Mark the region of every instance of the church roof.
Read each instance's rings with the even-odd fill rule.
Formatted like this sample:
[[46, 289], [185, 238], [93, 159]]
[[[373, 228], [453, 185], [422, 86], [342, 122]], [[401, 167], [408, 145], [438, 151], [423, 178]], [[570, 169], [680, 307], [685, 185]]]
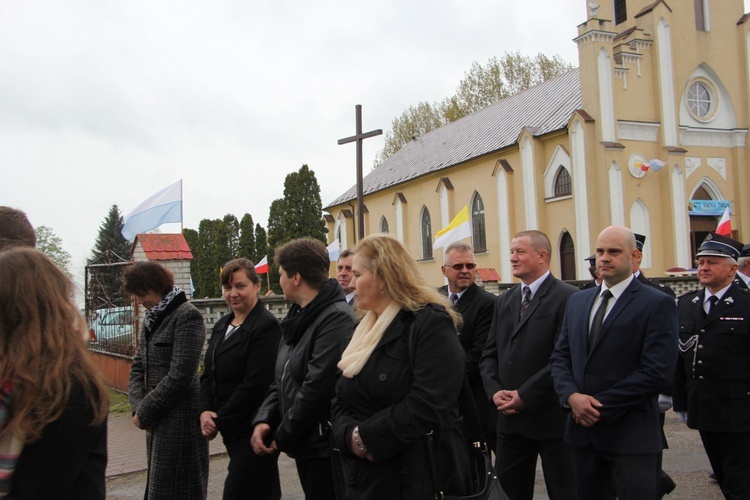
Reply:
[[[516, 143], [523, 129], [528, 129], [535, 137], [567, 127], [572, 114], [582, 106], [579, 72], [576, 68], [545, 82], [501, 100], [481, 110], [431, 131], [410, 141], [381, 165], [363, 178], [363, 193], [367, 195], [430, 173], [455, 166], [478, 157], [500, 150]], [[330, 203], [327, 208], [349, 201], [356, 198], [356, 184]]]
[[178, 233], [172, 234], [152, 234], [144, 233], [137, 235], [133, 245], [140, 243], [149, 260], [192, 260], [193, 256], [188, 244], [183, 235]]

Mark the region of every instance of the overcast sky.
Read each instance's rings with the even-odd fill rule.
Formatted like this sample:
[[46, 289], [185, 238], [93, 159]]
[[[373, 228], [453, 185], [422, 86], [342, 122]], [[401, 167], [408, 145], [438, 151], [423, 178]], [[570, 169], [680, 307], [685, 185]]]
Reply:
[[[337, 140], [354, 134], [356, 104], [363, 104], [363, 130], [389, 129], [392, 120], [410, 105], [449, 97], [470, 65], [509, 52], [557, 54], [577, 67], [576, 26], [586, 20], [585, 0], [495, 0], [269, 1], [73, 1], [0, 0], [0, 203], [25, 210], [34, 225], [51, 226], [73, 258], [73, 272], [81, 277], [101, 224], [112, 204], [117, 204], [124, 215], [150, 195], [183, 178], [184, 227], [196, 229], [201, 219], [248, 213], [265, 227], [270, 203], [283, 195], [284, 176], [306, 163], [317, 174], [324, 206], [355, 183], [355, 145], [337, 145]], [[366, 172], [383, 143], [383, 136], [365, 140], [364, 161]]]

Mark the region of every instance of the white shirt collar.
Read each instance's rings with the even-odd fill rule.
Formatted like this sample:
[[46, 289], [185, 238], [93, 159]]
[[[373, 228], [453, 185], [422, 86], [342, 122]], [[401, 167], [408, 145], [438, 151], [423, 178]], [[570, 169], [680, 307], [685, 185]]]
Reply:
[[[531, 291], [531, 297], [533, 298], [536, 293], [541, 286], [541, 285], [550, 273], [549, 270], [536, 280], [530, 284], [523, 283], [523, 286], [528, 286]], [[523, 293], [522, 296], [523, 298]]]
[[600, 296], [605, 290], [609, 289], [613, 296], [616, 301], [619, 297], [625, 290], [629, 286], [633, 279], [635, 279], [635, 275], [631, 274], [629, 277], [618, 283], [611, 288], [608, 288], [606, 282], [602, 281]]

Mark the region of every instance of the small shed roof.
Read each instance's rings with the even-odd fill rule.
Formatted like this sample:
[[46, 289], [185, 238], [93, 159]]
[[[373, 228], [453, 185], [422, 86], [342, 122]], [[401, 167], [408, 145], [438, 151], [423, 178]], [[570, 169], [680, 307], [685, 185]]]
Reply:
[[134, 242], [134, 246], [140, 242], [145, 253], [148, 259], [153, 261], [176, 260], [192, 260], [193, 256], [187, 242], [182, 234], [138, 234]]

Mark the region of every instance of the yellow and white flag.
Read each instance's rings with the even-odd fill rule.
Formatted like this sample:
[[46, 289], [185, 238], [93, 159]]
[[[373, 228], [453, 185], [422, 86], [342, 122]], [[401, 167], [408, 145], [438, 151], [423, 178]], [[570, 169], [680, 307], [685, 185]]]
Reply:
[[441, 230], [437, 233], [433, 249], [445, 247], [464, 238], [471, 237], [472, 233], [471, 222], [467, 205], [463, 208], [447, 227]]

